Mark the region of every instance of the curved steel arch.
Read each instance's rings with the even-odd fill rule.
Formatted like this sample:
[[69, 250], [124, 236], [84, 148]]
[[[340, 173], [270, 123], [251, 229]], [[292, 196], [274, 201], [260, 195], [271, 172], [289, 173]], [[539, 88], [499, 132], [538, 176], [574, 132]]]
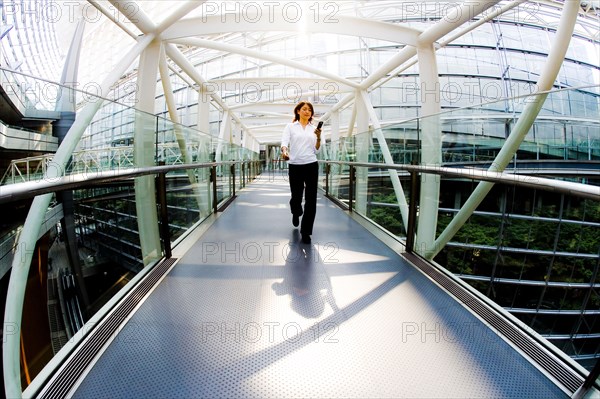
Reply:
[[[204, 16], [185, 19], [172, 25], [161, 34], [161, 39], [169, 41], [183, 38], [235, 32], [270, 32], [277, 31], [307, 33], [324, 33], [371, 38], [409, 45], [416, 46], [421, 31], [410, 27], [345, 15], [335, 15], [335, 23], [324, 21], [317, 23], [300, 20], [287, 19], [280, 13], [276, 13], [271, 17], [252, 12], [235, 14]], [[235, 23], [225, 23], [228, 21], [235, 21]]]
[[170, 42], [174, 44], [180, 44], [208, 48], [244, 55], [273, 62], [278, 64], [287, 66], [317, 75], [354, 88], [358, 88], [359, 84], [335, 74], [316, 68], [307, 65], [300, 62], [291, 60], [280, 56], [270, 55], [260, 51], [250, 49], [240, 46], [217, 42], [211, 40], [188, 37], [190, 38], [175, 39]]

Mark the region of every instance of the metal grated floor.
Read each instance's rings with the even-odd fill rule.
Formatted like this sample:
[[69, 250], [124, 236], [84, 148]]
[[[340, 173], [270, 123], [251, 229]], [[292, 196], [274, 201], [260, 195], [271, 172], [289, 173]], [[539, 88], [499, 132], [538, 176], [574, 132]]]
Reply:
[[100, 358], [74, 393], [74, 398], [213, 398], [217, 397], [304, 398], [550, 398], [567, 397], [564, 393], [463, 307], [320, 194], [312, 246], [300, 243], [298, 230], [292, 227], [287, 183], [281, 175], [273, 179], [264, 176], [244, 190], [181, 260], [137, 311]]

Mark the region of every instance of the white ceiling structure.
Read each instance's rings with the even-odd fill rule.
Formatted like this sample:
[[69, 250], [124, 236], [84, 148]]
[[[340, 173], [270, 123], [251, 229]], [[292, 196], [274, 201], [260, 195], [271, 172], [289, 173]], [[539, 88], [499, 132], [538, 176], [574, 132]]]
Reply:
[[[538, 2], [473, 0], [461, 2], [351, 1], [147, 1], [91, 1], [79, 3], [79, 13], [85, 16], [87, 26], [80, 66], [80, 86], [92, 77], [96, 79], [117, 63], [140, 37], [153, 33], [164, 47], [168, 66], [179, 82], [199, 90], [203, 88], [211, 94], [213, 107], [230, 116], [235, 125], [259, 144], [278, 142], [284, 125], [290, 121], [294, 104], [299, 99], [314, 101], [316, 108], [316, 117], [329, 118], [332, 111], [353, 107], [356, 92], [373, 90], [416, 63], [418, 46], [431, 42], [437, 50], [495, 18], [518, 18], [552, 28], [558, 25], [556, 14], [544, 13]], [[350, 38], [358, 43], [365, 42], [364, 53], [368, 55], [367, 41], [388, 48], [387, 61], [379, 65], [369, 65], [361, 76], [343, 75], [335, 61], [313, 62], [316, 58], [325, 59], [329, 53], [343, 53], [344, 49], [335, 49], [338, 37]], [[255, 71], [247, 75], [202, 69], [201, 65], [210, 60], [224, 59], [224, 70], [231, 54], [236, 54], [245, 65], [256, 65]], [[577, 33], [598, 41], [599, 28], [583, 18], [576, 28]], [[581, 14], [597, 15], [594, 2], [582, 2]], [[295, 48], [278, 48], [273, 43], [294, 37]], [[561, 1], [542, 1], [545, 6], [562, 7]], [[137, 65], [133, 63], [126, 78], [136, 77]], [[341, 127], [341, 135], [351, 132], [353, 127]], [[104, 62], [100, 64], [96, 61], [100, 52]], [[274, 75], [268, 73], [273, 70], [279, 71]]]
[[[171, 45], [166, 48], [171, 70], [190, 84], [199, 87], [203, 85], [216, 95], [220, 92], [235, 91], [243, 87], [245, 100], [240, 101], [240, 96], [234, 96], [232, 104], [223, 98], [213, 99], [224, 111], [228, 111], [244, 131], [261, 144], [279, 141], [283, 127], [291, 118], [293, 107], [299, 98], [314, 101], [315, 96], [327, 100], [317, 106], [318, 117], [328, 113], [340, 97], [346, 95], [353, 96], [354, 90], [363, 90], [371, 85], [354, 77], [341, 76], [337, 72], [311, 66], [311, 34], [343, 35], [348, 37], [369, 38], [385, 41], [397, 46], [417, 44], [419, 30], [385, 22], [376, 18], [388, 7], [405, 7], [395, 2], [342, 1], [338, 2], [209, 2], [193, 1], [189, 2], [173, 2], [171, 9], [176, 8], [170, 16], [155, 22], [145, 10], [149, 6], [142, 2], [132, 9], [132, 18], [127, 19], [134, 24], [135, 29], [131, 29], [121, 23], [120, 27], [132, 38], [154, 31], [160, 31], [160, 40]], [[264, 65], [277, 64], [294, 71], [291, 77], [260, 76], [211, 79], [203, 76], [185, 76], [182, 65], [172, 61], [178, 51], [184, 54], [194, 53], [194, 57], [202, 56], [204, 60], [219, 57], [223, 54], [238, 54], [253, 62]], [[271, 51], [267, 52], [259, 50], [263, 44], [291, 36], [298, 36], [307, 41], [308, 53], [297, 60]], [[121, 11], [121, 16], [126, 16], [131, 3], [124, 4], [114, 1], [110, 4]], [[98, 2], [91, 1], [105, 16], [110, 17], [113, 13]], [[332, 49], [315, 48], [315, 53], [323, 53]], [[377, 74], [384, 77], [387, 71], [383, 70]], [[164, 3], [157, 2], [159, 7], [164, 7]], [[117, 18], [112, 18], [115, 23], [119, 22]]]
[[[423, 2], [388, 0], [217, 1], [181, 0], [137, 1], [97, 0], [81, 1], [62, 0], [50, 2], [40, 2], [27, 6], [15, 1], [4, 2], [5, 13], [15, 13], [14, 27], [9, 35], [18, 34], [20, 46], [14, 48], [15, 58], [27, 61], [20, 66], [22, 72], [58, 81], [56, 63], [34, 62], [33, 58], [51, 60], [57, 56], [47, 54], [34, 57], [19, 53], [36, 47], [37, 25], [54, 25], [60, 54], [66, 56], [76, 25], [84, 19], [85, 27], [79, 63], [78, 88], [85, 90], [88, 84], [98, 85], [122, 61], [140, 39], [153, 33], [166, 51], [165, 60], [171, 72], [172, 90], [189, 89], [199, 91], [203, 88], [212, 96], [211, 109], [229, 117], [235, 126], [258, 144], [278, 143], [284, 124], [290, 121], [293, 107], [299, 99], [312, 101], [316, 108], [316, 117], [328, 119], [336, 111], [352, 112], [357, 92], [371, 92], [418, 63], [417, 47], [432, 44], [438, 51], [487, 22], [505, 19], [557, 29], [564, 1], [479, 0]], [[600, 41], [599, 0], [582, 0], [575, 34], [596, 42]], [[118, 84], [137, 79], [138, 59], [128, 65]], [[339, 135], [351, 134], [354, 126], [339, 126]], [[359, 64], [360, 72], [343, 64]], [[15, 18], [21, 6], [29, 11]], [[54, 75], [42, 74], [42, 69], [53, 69]]]

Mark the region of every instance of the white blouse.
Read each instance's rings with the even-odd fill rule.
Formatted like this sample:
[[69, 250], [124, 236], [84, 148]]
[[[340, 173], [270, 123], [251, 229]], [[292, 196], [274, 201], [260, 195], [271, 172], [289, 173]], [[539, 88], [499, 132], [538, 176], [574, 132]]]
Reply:
[[301, 165], [316, 162], [317, 158], [316, 154], [320, 151], [316, 149], [316, 144], [317, 138], [314, 132], [317, 127], [309, 123], [304, 129], [298, 120], [294, 122], [287, 124], [284, 129], [281, 142], [281, 146], [284, 146], [288, 148], [290, 158], [288, 162], [291, 164], [296, 164]]

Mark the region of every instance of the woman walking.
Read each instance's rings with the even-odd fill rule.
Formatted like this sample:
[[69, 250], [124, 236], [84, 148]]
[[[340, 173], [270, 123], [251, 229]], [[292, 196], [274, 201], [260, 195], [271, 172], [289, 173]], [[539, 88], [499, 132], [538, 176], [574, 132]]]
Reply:
[[[300, 223], [300, 216], [302, 220], [300, 228], [303, 243], [310, 244], [316, 212], [318, 173], [317, 155], [321, 144], [321, 130], [312, 124], [314, 109], [310, 102], [300, 102], [294, 109], [294, 118], [292, 123], [287, 124], [283, 132], [281, 143], [281, 148], [284, 159], [288, 160], [289, 168], [289, 181], [291, 193], [290, 206], [292, 217], [292, 223], [296, 228]], [[301, 206], [304, 195], [304, 208]]]

